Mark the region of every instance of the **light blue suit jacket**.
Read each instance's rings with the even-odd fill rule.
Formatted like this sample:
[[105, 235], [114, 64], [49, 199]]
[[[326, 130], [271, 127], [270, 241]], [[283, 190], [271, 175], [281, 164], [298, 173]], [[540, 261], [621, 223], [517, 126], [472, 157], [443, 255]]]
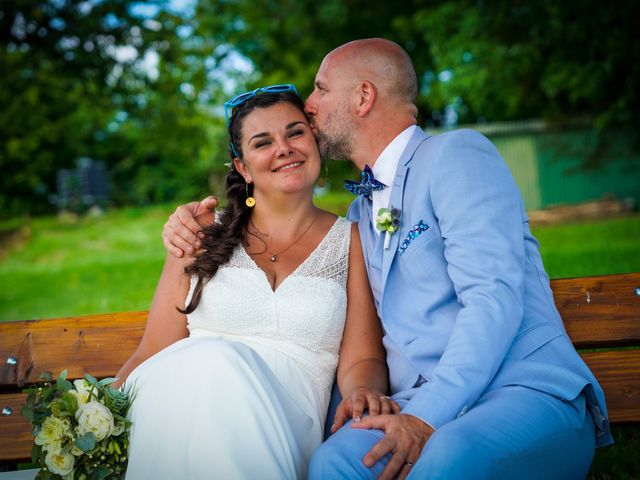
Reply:
[[[575, 399], [584, 389], [590, 410], [597, 425], [599, 446], [612, 443], [603, 393], [595, 378], [576, 352], [566, 333], [555, 305], [536, 239], [532, 236], [520, 193], [508, 168], [491, 142], [475, 131], [462, 130], [431, 136], [417, 130], [400, 158], [389, 203], [401, 210], [400, 229], [391, 236], [389, 248], [383, 251], [381, 262], [371, 262], [382, 242], [372, 242], [370, 200], [359, 196], [352, 204], [346, 218], [358, 222], [376, 306], [384, 328], [392, 392], [403, 392], [411, 400], [403, 411], [423, 419], [437, 428], [465, 413], [483, 393], [508, 385], [519, 385], [542, 391], [567, 400]], [[409, 231], [421, 221], [429, 227], [411, 240]], [[398, 251], [406, 237], [405, 249]]]

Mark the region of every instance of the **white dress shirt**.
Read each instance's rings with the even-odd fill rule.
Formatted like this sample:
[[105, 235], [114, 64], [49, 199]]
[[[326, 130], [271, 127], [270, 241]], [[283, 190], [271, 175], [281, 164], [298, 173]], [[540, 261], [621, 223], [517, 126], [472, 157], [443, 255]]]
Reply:
[[374, 230], [379, 236], [380, 232], [376, 228], [375, 223], [375, 219], [380, 208], [390, 208], [389, 204], [393, 182], [396, 172], [399, 160], [411, 137], [419, 126], [413, 125], [404, 130], [387, 145], [376, 160], [372, 168], [374, 178], [384, 184], [386, 189], [372, 191], [372, 215], [371, 217]]

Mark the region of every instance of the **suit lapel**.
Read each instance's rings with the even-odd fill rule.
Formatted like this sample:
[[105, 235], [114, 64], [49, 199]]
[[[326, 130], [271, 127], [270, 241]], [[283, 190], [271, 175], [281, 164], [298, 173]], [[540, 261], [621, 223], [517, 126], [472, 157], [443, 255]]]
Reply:
[[389, 271], [397, 252], [400, 234], [406, 227], [403, 223], [404, 194], [406, 181], [409, 171], [409, 167], [415, 152], [421, 143], [430, 137], [421, 130], [417, 130], [411, 138], [407, 146], [402, 154], [397, 168], [390, 200], [390, 206], [401, 209], [400, 225], [401, 229], [391, 236], [389, 246], [383, 253], [382, 283], [383, 287], [386, 283]]

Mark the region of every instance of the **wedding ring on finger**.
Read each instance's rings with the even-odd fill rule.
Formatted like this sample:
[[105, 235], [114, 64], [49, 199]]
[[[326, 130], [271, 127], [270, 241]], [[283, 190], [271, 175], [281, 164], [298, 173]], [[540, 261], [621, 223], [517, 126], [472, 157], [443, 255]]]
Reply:
[[390, 397], [385, 395], [381, 396], [380, 395], [379, 400], [390, 400]]
[[408, 461], [406, 461], [405, 464], [406, 467], [407, 465], [410, 469], [414, 464], [415, 463]]

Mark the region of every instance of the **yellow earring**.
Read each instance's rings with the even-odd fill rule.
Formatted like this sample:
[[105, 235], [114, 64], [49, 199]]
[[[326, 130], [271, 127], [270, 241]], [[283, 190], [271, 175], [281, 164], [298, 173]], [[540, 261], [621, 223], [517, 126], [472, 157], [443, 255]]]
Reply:
[[326, 162], [325, 164], [325, 174], [324, 178], [319, 178], [317, 182], [317, 186], [321, 188], [324, 188], [327, 182], [328, 174], [328, 167]]
[[256, 202], [254, 197], [249, 195], [249, 185], [247, 182], [246, 187], [246, 191], [247, 197], [245, 202], [246, 206], [250, 208], [255, 206]]

